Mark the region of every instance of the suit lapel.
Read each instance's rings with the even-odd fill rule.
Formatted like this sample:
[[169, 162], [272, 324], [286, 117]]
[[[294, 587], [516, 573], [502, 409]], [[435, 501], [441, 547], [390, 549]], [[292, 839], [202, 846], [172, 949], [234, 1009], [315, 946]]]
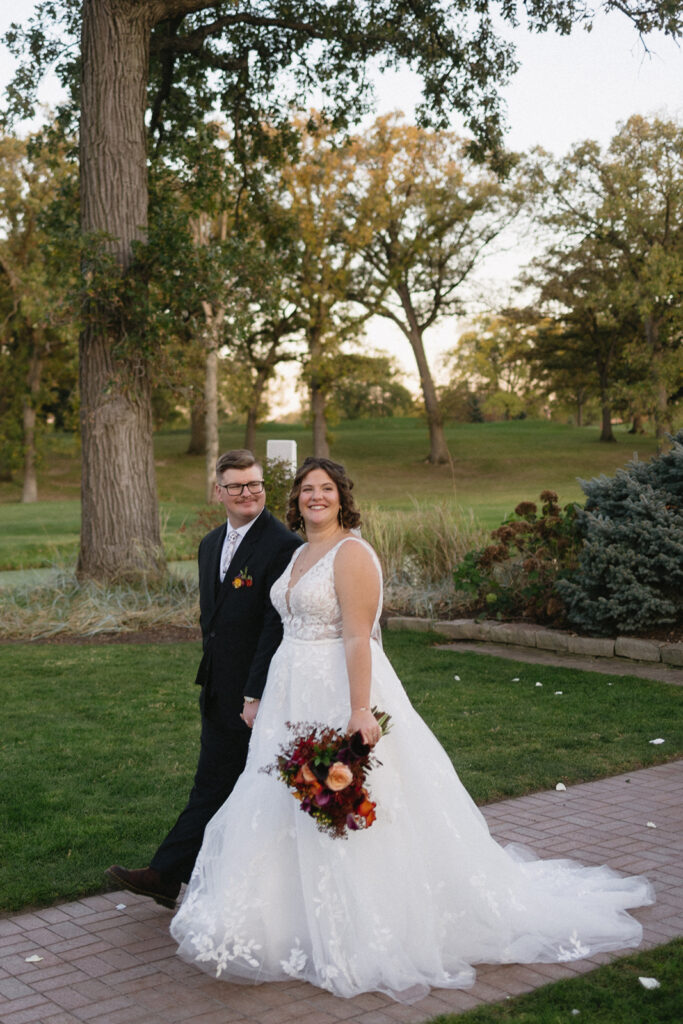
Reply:
[[[222, 603], [232, 586], [233, 570], [239, 565], [249, 564], [245, 562], [254, 552], [270, 518], [270, 514], [267, 509], [264, 509], [254, 524], [248, 531], [234, 553], [222, 584], [218, 584], [215, 612]], [[221, 540], [221, 544], [218, 549], [216, 568], [216, 578], [218, 578], [218, 570], [223, 540]], [[225, 530], [221, 535], [224, 540]]]
[[227, 520], [226, 523], [217, 535], [215, 545], [210, 553], [208, 561], [208, 569], [211, 593], [214, 595], [214, 602], [218, 597], [221, 588], [219, 575], [220, 561], [223, 545], [227, 530]]

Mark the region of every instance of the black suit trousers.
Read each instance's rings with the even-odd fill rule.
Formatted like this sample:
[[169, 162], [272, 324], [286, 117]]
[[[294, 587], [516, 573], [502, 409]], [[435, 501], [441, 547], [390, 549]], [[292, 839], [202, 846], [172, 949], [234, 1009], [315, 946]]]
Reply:
[[225, 727], [203, 715], [200, 752], [194, 783], [186, 806], [179, 816], [176, 823], [159, 847], [150, 864], [168, 882], [188, 882], [203, 840], [206, 825], [230, 794], [246, 763], [250, 733], [247, 727], [238, 729]]

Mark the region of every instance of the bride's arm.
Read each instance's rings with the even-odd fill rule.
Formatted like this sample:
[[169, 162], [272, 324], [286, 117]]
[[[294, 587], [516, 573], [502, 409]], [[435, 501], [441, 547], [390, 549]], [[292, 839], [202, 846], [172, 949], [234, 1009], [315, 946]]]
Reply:
[[349, 683], [351, 713], [348, 725], [348, 733], [359, 731], [365, 743], [374, 744], [380, 738], [381, 730], [371, 711], [371, 659], [370, 638], [374, 623], [380, 594], [380, 583], [375, 565], [369, 552], [362, 544], [347, 542], [341, 546], [335, 558], [334, 567], [335, 587], [342, 612], [342, 632]]

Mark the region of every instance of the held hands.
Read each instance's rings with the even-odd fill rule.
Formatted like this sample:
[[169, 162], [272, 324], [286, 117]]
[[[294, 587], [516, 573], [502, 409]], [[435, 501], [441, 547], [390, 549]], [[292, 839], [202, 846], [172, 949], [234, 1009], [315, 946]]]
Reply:
[[259, 699], [251, 702], [245, 702], [240, 717], [249, 728], [253, 728], [254, 723], [260, 703]]
[[375, 717], [369, 708], [365, 707], [361, 707], [353, 710], [347, 727], [348, 734], [351, 735], [356, 732], [360, 732], [363, 742], [370, 746], [374, 746], [382, 736], [382, 730]]

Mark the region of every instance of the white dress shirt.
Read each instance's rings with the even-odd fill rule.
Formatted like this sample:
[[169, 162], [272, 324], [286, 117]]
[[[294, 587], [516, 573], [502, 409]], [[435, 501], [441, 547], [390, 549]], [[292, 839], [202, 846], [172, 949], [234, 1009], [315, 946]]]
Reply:
[[229, 563], [225, 564], [225, 557], [231, 545], [230, 536], [233, 532], [237, 534], [237, 539], [229, 561], [231, 561], [245, 536], [260, 516], [256, 517], [240, 527], [233, 527], [228, 518], [226, 534], [221, 551], [219, 563], [219, 575], [221, 584], [225, 577]]

